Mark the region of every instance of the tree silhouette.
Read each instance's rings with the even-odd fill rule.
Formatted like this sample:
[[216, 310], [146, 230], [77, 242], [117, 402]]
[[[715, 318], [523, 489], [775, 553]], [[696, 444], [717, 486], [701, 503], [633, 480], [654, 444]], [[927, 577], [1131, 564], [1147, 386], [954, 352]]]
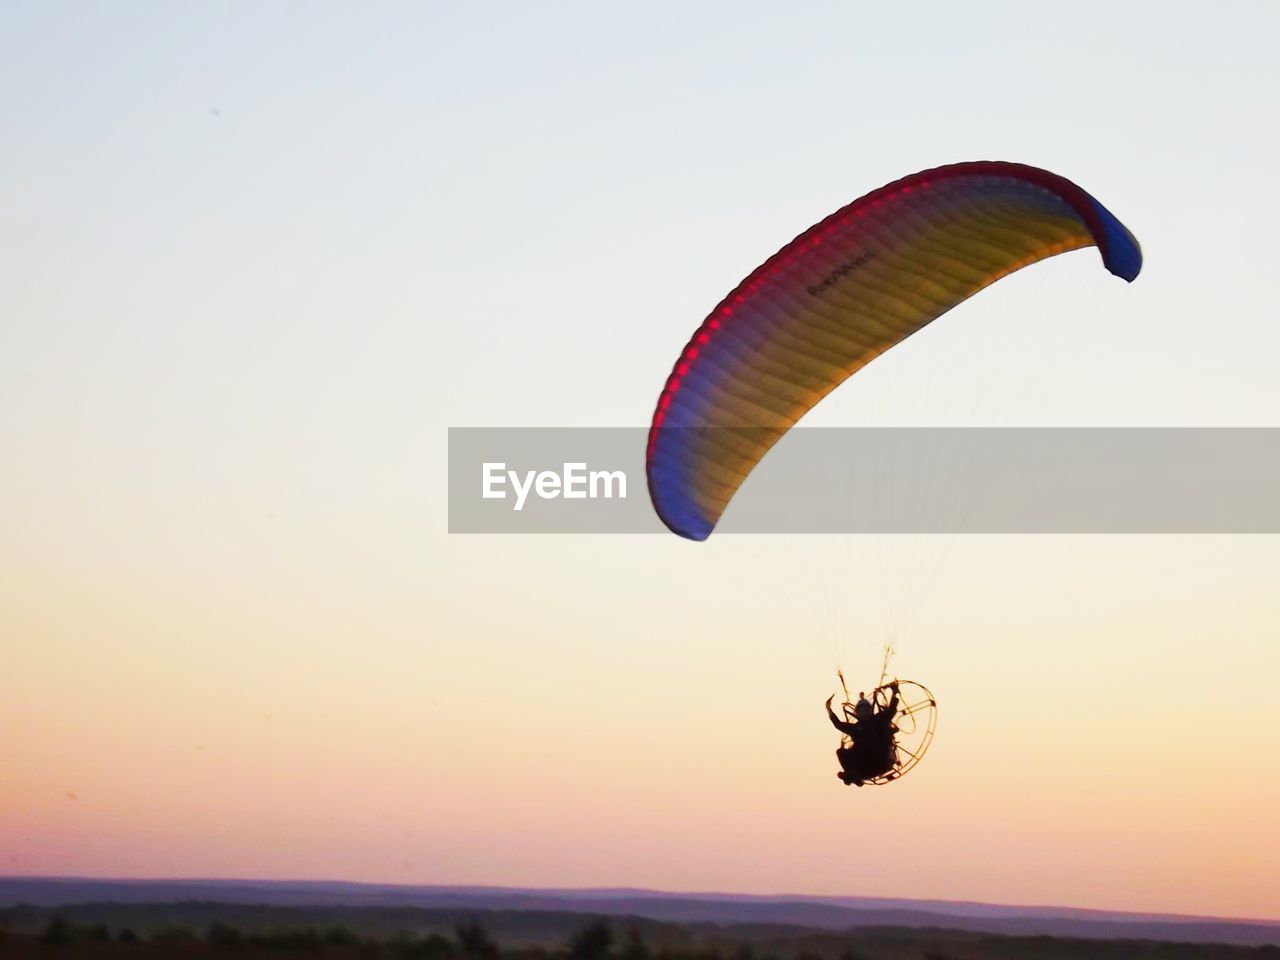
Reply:
[[621, 954], [621, 960], [651, 960], [652, 955], [638, 927], [634, 925], [628, 929], [625, 942]]
[[455, 929], [455, 934], [462, 952], [465, 956], [479, 960], [490, 960], [499, 956], [499, 948], [479, 921], [473, 920], [460, 924]]
[[61, 913], [53, 915], [40, 938], [43, 943], [53, 945], [58, 945], [70, 943], [72, 939], [72, 932], [70, 924]]
[[235, 947], [243, 943], [244, 938], [240, 931], [236, 928], [224, 923], [214, 923], [207, 931], [205, 939], [208, 944], [217, 947]]
[[614, 939], [612, 930], [605, 921], [594, 921], [581, 930], [569, 941], [567, 953], [570, 960], [604, 960], [610, 956]]

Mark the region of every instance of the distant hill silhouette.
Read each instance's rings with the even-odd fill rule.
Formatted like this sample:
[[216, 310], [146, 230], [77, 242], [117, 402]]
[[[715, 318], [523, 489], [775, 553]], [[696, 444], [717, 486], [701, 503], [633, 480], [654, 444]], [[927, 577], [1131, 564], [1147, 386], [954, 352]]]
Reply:
[[934, 928], [983, 933], [1105, 939], [1136, 939], [1257, 946], [1280, 944], [1280, 922], [1130, 913], [1051, 907], [1008, 906], [968, 902], [791, 895], [685, 894], [633, 889], [541, 889], [370, 884], [339, 882], [209, 880], [121, 880], [0, 877], [0, 906], [23, 904], [47, 908], [90, 903], [151, 904], [190, 902], [296, 907], [409, 907], [440, 911], [505, 911], [643, 918], [685, 925], [711, 924], [734, 929], [735, 935], [746, 936], [759, 926], [758, 936], [877, 927]]

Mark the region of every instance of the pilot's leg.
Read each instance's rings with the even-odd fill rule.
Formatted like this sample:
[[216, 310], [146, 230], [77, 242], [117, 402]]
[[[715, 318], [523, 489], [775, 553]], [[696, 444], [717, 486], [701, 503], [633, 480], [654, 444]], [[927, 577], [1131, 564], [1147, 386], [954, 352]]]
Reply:
[[836, 754], [842, 769], [837, 774], [838, 778], [847, 785], [856, 785], [860, 787], [864, 781], [857, 773], [857, 758], [855, 750], [851, 748], [842, 747], [837, 749]]

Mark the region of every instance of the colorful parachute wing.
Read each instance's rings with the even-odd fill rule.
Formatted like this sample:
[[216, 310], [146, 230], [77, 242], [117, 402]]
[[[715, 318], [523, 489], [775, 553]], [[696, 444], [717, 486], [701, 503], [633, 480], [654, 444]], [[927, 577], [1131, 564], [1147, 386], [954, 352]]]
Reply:
[[860, 198], [801, 234], [748, 276], [707, 317], [681, 353], [660, 395], [649, 433], [646, 465], [651, 500], [664, 523], [679, 535], [701, 541], [710, 534], [739, 485], [775, 442], [827, 393], [880, 354], [999, 278], [1049, 256], [1096, 245], [1108, 271], [1131, 282], [1143, 264], [1140, 247], [1130, 232], [1093, 197], [1063, 177], [1026, 165], [990, 161], [950, 165], [908, 176]]

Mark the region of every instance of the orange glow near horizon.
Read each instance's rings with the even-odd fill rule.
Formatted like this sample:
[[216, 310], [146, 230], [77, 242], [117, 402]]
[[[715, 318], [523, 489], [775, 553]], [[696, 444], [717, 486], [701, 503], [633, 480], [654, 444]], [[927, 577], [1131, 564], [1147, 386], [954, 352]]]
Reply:
[[[278, 597], [256, 591], [248, 569], [238, 591], [147, 596], [152, 580], [114, 574], [112, 587], [93, 596], [69, 581], [21, 584], [7, 599], [5, 633], [25, 640], [7, 650], [6, 674], [23, 682], [3, 703], [6, 728], [24, 731], [12, 745], [1, 819], [7, 874], [338, 879], [409, 883], [586, 886], [920, 897], [1269, 918], [1279, 915], [1270, 873], [1280, 851], [1272, 813], [1280, 800], [1280, 770], [1266, 748], [1274, 708], [1240, 677], [1203, 690], [1205, 661], [1261, 653], [1276, 596], [1240, 603], [1268, 579], [1273, 540], [1149, 538], [975, 539], [955, 547], [965, 556], [945, 600], [952, 622], [923, 624], [897, 654], [901, 672], [926, 676], [941, 700], [938, 742], [924, 764], [898, 785], [863, 792], [839, 786], [821, 702], [833, 682], [813, 644], [778, 642], [789, 630], [823, 632], [817, 621], [792, 623], [765, 581], [726, 544], [707, 590], [726, 599], [698, 612], [687, 600], [672, 611], [688, 632], [645, 637], [662, 625], [637, 613], [618, 622], [611, 610], [641, 600], [650, 559], [680, 557], [664, 543], [515, 544], [501, 563], [481, 539], [451, 548], [465, 570], [503, 572], [505, 582], [537, 555], [545, 565], [504, 608], [472, 609], [470, 596], [442, 597], [426, 583], [389, 585], [356, 558], [347, 559], [348, 596], [316, 594], [309, 614], [286, 621]], [[570, 568], [597, 599], [569, 610], [556, 585]], [[981, 572], [1000, 569], [1015, 599], [991, 608]], [[1158, 566], [1162, 576], [1134, 595], [1117, 586], [1127, 569]], [[736, 578], [753, 587], [737, 621], [724, 620]], [[1207, 591], [1173, 616], [1158, 613], [1160, 597]], [[1056, 591], [1059, 581], [1087, 590], [1095, 609], [1080, 610]], [[854, 644], [853, 670], [877, 672], [879, 650]], [[482, 643], [431, 642], [470, 628]], [[290, 576], [316, 576], [311, 557]]]

